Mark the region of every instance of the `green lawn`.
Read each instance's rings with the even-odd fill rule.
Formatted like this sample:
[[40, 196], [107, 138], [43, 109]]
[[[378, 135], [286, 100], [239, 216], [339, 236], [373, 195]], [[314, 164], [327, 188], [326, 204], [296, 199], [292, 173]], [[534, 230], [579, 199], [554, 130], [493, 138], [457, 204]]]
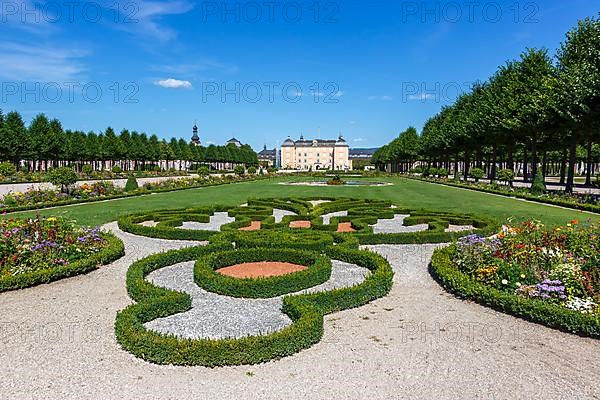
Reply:
[[119, 215], [146, 210], [184, 207], [211, 204], [235, 205], [243, 203], [250, 197], [321, 196], [331, 196], [382, 199], [390, 200], [401, 206], [492, 216], [502, 220], [511, 217], [519, 219], [530, 218], [538, 219], [550, 225], [561, 225], [573, 219], [586, 220], [590, 218], [599, 222], [600, 217], [574, 210], [569, 210], [462, 189], [400, 178], [378, 178], [373, 180], [392, 182], [394, 186], [376, 187], [345, 186], [333, 187], [316, 187], [279, 185], [278, 183], [293, 180], [304, 180], [308, 178], [282, 177], [274, 179], [187, 190], [93, 203], [35, 211], [11, 214], [6, 216], [29, 216], [37, 214], [60, 216], [75, 220], [84, 225], [96, 225], [116, 220]]

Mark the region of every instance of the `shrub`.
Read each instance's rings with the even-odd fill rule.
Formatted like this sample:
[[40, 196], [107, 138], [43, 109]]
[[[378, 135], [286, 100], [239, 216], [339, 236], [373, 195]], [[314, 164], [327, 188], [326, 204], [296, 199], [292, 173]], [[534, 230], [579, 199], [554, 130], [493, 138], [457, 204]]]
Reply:
[[423, 172], [423, 167], [419, 166], [418, 166], [411, 168], [409, 171], [409, 173], [414, 174], [422, 174]]
[[267, 170], [267, 172], [271, 174], [272, 173], [278, 172], [276, 171], [278, 170], [274, 167], [268, 167]]
[[441, 178], [447, 178], [449, 174], [448, 170], [444, 168], [439, 168], [437, 171], [437, 175]]
[[256, 167], [252, 166], [251, 165], [248, 169], [248, 174], [252, 175], [256, 174], [257, 171]]
[[70, 188], [73, 184], [77, 182], [78, 177], [76, 173], [72, 168], [68, 167], [61, 167], [50, 170], [47, 174], [48, 181], [57, 186], [61, 186], [61, 193], [69, 193]]
[[538, 170], [531, 185], [530, 192], [534, 195], [540, 195], [542, 194], [546, 191], [546, 187], [544, 177], [541, 170], [539, 168]]
[[511, 184], [514, 179], [514, 174], [513, 170], [509, 169], [502, 169], [498, 171], [498, 180], [501, 181], [508, 183], [506, 184]]
[[198, 168], [197, 172], [199, 176], [205, 177], [209, 175], [209, 168], [206, 166], [202, 166]]
[[92, 166], [88, 164], [84, 164], [82, 167], [82, 173], [86, 175], [90, 175], [93, 171], [93, 170]]
[[485, 172], [483, 169], [479, 168], [472, 168], [470, 172], [470, 176], [477, 182], [485, 176]]
[[5, 177], [10, 176], [16, 174], [16, 168], [12, 163], [8, 162], [4, 162], [0, 163], [0, 175], [5, 176]]
[[240, 165], [237, 165], [234, 169], [234, 173], [239, 176], [240, 176], [244, 175], [245, 171], [245, 170], [244, 166]]
[[328, 258], [359, 265], [371, 271], [362, 283], [354, 286], [322, 292], [287, 296], [283, 298], [282, 311], [293, 321], [290, 325], [277, 332], [234, 339], [181, 339], [149, 330], [144, 327], [145, 323], [160, 317], [164, 317], [191, 309], [191, 299], [188, 294], [160, 288], [144, 279], [151, 271], [181, 262], [189, 261], [232, 247], [211, 245], [192, 247], [153, 255], [133, 263], [127, 271], [127, 291], [135, 302], [118, 313], [115, 323], [115, 335], [120, 345], [135, 355], [148, 361], [160, 364], [217, 366], [259, 363], [291, 355], [318, 342], [323, 334], [323, 317], [328, 314], [368, 303], [387, 294], [392, 286], [393, 272], [387, 261], [382, 257], [370, 252], [332, 247], [324, 251]]
[[111, 170], [112, 172], [116, 174], [120, 174], [122, 172], [122, 168], [118, 165], [114, 165]]
[[155, 165], [153, 168], [154, 172], [161, 172], [162, 170], [160, 166], [161, 165]]
[[131, 192], [137, 190], [139, 186], [136, 178], [134, 175], [129, 175], [125, 187], [125, 191], [127, 192]]

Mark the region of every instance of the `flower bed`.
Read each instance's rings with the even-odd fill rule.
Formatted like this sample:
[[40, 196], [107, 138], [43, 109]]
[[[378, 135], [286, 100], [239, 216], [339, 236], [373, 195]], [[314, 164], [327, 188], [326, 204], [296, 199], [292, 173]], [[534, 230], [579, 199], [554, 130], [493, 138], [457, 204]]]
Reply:
[[75, 188], [68, 194], [62, 193], [58, 190], [42, 189], [35, 189], [31, 188], [24, 192], [17, 192], [4, 195], [0, 200], [0, 212], [8, 213], [18, 211], [23, 211], [90, 202], [142, 195], [152, 193], [157, 193], [219, 185], [243, 181], [263, 179], [268, 178], [261, 176], [250, 177], [227, 176], [219, 178], [211, 177], [169, 179], [157, 182], [148, 182], [135, 191], [127, 192], [109, 182], [101, 181], [85, 184]]
[[600, 238], [598, 226], [572, 221], [564, 227], [548, 230], [539, 222], [529, 220], [518, 227], [504, 226], [499, 234], [487, 239], [479, 235], [470, 235], [460, 239], [449, 248], [437, 251], [432, 260], [432, 272], [446, 288], [462, 296], [519, 316], [554, 327], [591, 336], [600, 337]]
[[100, 232], [99, 228], [80, 228], [67, 221], [55, 217], [46, 218], [38, 217], [34, 219], [11, 219], [0, 221], [0, 292], [8, 290], [21, 288], [47, 282], [93, 270], [100, 264], [105, 264], [113, 261], [123, 255], [124, 249], [122, 241], [109, 234]]

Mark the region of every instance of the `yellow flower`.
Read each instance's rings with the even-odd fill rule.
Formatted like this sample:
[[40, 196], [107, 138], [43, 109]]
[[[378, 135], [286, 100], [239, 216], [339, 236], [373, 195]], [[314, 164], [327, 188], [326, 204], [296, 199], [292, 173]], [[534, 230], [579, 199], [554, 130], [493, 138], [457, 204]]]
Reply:
[[54, 217], [50, 217], [46, 219], [48, 220], [46, 221], [53, 222], [54, 222], [58, 220]]

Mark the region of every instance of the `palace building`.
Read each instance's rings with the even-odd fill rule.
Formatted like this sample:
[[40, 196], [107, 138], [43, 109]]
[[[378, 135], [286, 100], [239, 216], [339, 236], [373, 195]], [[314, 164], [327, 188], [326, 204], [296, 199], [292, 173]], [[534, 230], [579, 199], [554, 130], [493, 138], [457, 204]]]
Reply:
[[285, 169], [304, 170], [348, 170], [352, 169], [352, 162], [349, 156], [349, 146], [340, 133], [338, 140], [325, 140], [319, 139], [307, 140], [301, 135], [299, 140], [295, 141], [289, 137], [281, 144], [281, 167]]

